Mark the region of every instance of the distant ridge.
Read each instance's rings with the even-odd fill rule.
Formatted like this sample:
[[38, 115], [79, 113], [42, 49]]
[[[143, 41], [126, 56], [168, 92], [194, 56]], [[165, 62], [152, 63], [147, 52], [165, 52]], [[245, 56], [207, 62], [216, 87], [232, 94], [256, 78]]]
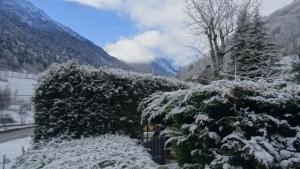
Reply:
[[289, 5], [285, 6], [285, 7], [274, 12], [272, 14], [265, 18], [270, 35], [272, 36], [275, 42], [278, 45], [279, 49], [283, 56], [290, 55], [300, 54], [300, 0], [295, 0]]
[[148, 63], [133, 64], [129, 64], [133, 69], [134, 70], [138, 72], [147, 73], [151, 73], [155, 75], [171, 76], [171, 77], [176, 75], [177, 74], [177, 70], [176, 69], [170, 60], [163, 58], [157, 58], [152, 61]]
[[52, 63], [60, 63], [70, 59], [75, 59], [84, 64], [90, 64], [97, 67], [100, 66], [116, 67], [117, 68], [130, 69], [128, 65], [109, 55], [102, 49], [83, 37], [79, 35], [70, 29], [54, 21], [41, 10], [32, 5], [31, 3], [26, 0], [0, 0], [0, 65], [0, 70], [8, 70], [34, 73], [42, 71]]

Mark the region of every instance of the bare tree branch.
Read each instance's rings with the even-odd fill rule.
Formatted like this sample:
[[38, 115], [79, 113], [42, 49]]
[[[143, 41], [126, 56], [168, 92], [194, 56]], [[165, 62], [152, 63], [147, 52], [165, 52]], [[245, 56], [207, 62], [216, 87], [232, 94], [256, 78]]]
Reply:
[[214, 73], [216, 78], [219, 78], [220, 73], [223, 68], [223, 61], [225, 56], [232, 48], [227, 46], [226, 42], [229, 38], [230, 34], [234, 32], [236, 23], [237, 16], [239, 9], [244, 8], [248, 8], [252, 7], [256, 0], [186, 0], [186, 7], [185, 12], [190, 20], [190, 25], [191, 31], [194, 36], [198, 36], [205, 35], [205, 36], [209, 43], [210, 54], [212, 60]]

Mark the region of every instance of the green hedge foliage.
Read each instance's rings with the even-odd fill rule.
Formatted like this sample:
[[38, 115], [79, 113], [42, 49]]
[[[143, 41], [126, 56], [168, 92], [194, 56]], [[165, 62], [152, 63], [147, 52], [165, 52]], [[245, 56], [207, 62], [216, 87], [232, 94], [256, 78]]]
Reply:
[[34, 133], [34, 141], [45, 140], [62, 135], [68, 135], [75, 138], [83, 136], [91, 136], [109, 133], [119, 133], [126, 134], [134, 138], [142, 138], [142, 127], [140, 123], [141, 116], [137, 110], [140, 101], [144, 98], [158, 91], [172, 91], [187, 88], [187, 85], [176, 80], [129, 72], [116, 69], [101, 68], [97, 69], [87, 66], [81, 66], [75, 61], [70, 61], [64, 64], [56, 64], [50, 67], [47, 71], [42, 74], [35, 91], [34, 103], [36, 112], [35, 117], [36, 127]]

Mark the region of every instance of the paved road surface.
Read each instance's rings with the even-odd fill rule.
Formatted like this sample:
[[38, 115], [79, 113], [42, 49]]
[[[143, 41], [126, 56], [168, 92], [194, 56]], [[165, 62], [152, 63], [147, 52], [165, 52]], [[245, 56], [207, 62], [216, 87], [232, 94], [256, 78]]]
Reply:
[[0, 127], [0, 134], [2, 131], [11, 130], [18, 129], [30, 127], [35, 126], [32, 124], [29, 124], [25, 125], [8, 125], [4, 127], [2, 124]]
[[15, 139], [28, 137], [32, 135], [33, 133], [33, 127], [31, 128], [20, 129], [16, 130], [2, 133], [0, 133], [0, 143], [7, 142], [5, 141], [13, 140]]

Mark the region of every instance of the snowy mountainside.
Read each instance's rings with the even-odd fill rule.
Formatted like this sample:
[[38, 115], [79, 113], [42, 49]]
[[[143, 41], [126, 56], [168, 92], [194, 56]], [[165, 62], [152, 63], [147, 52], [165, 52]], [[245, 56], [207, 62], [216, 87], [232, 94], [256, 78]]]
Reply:
[[179, 68], [178, 72], [176, 76], [179, 79], [185, 81], [190, 81], [199, 82], [199, 80], [207, 80], [209, 81], [213, 78], [211, 68], [207, 66], [211, 65], [211, 61], [210, 58], [206, 57], [203, 57], [194, 62], [190, 64]]
[[108, 54], [101, 48], [97, 46], [90, 41], [81, 36], [70, 29], [53, 20], [42, 11], [34, 6], [27, 0], [0, 0], [0, 60], [1, 70], [7, 70], [27, 72], [39, 72], [43, 70], [53, 63], [59, 63], [64, 62], [70, 59], [75, 59], [84, 64], [90, 64], [96, 66], [101, 66], [105, 65], [111, 67], [115, 67], [129, 69], [129, 66]]
[[130, 64], [129, 64], [135, 71], [145, 73], [151, 73], [155, 75], [173, 76], [175, 76], [177, 72], [176, 66], [169, 60], [165, 58], [158, 58], [148, 63]]
[[162, 58], [159, 58], [154, 61], [154, 62], [162, 68], [168, 73], [174, 75], [177, 73], [177, 68], [170, 60]]
[[267, 17], [265, 19], [266, 25], [272, 38], [274, 39], [276, 44], [279, 46], [280, 51], [284, 57], [284, 55], [289, 55], [300, 54], [300, 0], [295, 0], [290, 4], [283, 8], [276, 11]]
[[[54, 27], [50, 25], [52, 24], [56, 25], [58, 30], [61, 29], [67, 32], [75, 37], [80, 39], [85, 40], [85, 39], [69, 28], [53, 20], [46, 14], [41, 10], [33, 6], [29, 1], [25, 0], [12, 0], [10, 1], [4, 1], [3, 0], [2, 5], [6, 6], [6, 10], [13, 13], [20, 18], [21, 21], [35, 27], [43, 27], [46, 29], [48, 29], [52, 27]], [[43, 24], [39, 23], [43, 22]]]

